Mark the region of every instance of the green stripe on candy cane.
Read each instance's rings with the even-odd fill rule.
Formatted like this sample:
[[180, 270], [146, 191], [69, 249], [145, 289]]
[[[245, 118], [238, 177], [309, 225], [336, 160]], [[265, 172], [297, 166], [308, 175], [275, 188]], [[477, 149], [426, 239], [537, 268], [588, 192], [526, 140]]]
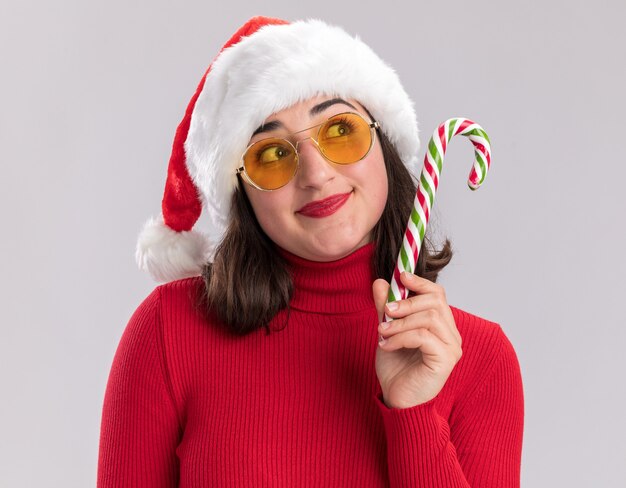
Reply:
[[[468, 137], [474, 146], [475, 161], [468, 179], [468, 185], [471, 190], [476, 190], [483, 182], [490, 166], [491, 156], [491, 144], [488, 136], [482, 127], [469, 119], [461, 118], [452, 118], [440, 125], [434, 132], [429, 142], [412, 209], [390, 285], [387, 303], [406, 298], [409, 293], [400, 281], [400, 272], [405, 271], [413, 273], [419, 257], [419, 253], [425, 234], [429, 218], [431, 213], [447, 147], [450, 140], [453, 136], [460, 134]], [[385, 314], [385, 321], [392, 320]]]

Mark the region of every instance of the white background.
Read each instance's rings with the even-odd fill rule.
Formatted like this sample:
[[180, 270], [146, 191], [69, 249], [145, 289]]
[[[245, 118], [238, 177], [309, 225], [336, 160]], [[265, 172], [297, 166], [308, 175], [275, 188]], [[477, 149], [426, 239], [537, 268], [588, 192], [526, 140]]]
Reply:
[[0, 485], [4, 487], [83, 487], [95, 485], [101, 410], [108, 372], [119, 338], [134, 309], [155, 285], [134, 263], [135, 239], [144, 220], [158, 213], [174, 131], [201, 76], [225, 41], [253, 14], [291, 19], [318, 17], [358, 35], [396, 70], [416, 105], [424, 146], [437, 124], [453, 116], [471, 117], [485, 127], [493, 144], [493, 163], [484, 185], [474, 193], [464, 184], [472, 164], [471, 143], [455, 138], [447, 154], [430, 229], [438, 239], [449, 236], [457, 253], [440, 277], [451, 304], [499, 323], [516, 349], [522, 369], [526, 406], [522, 475], [523, 487], [626, 487], [625, 321], [623, 317], [626, 236], [624, 230], [624, 184], [626, 7], [622, 1], [420, 2], [315, 1], [215, 2], [118, 1], [96, 2], [77, 0], [2, 2], [0, 6], [0, 226], [0, 298]]

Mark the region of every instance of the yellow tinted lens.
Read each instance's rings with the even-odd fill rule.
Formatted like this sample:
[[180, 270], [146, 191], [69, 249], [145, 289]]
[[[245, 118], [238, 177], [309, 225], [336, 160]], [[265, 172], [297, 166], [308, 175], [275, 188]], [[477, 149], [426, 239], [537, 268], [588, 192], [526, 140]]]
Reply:
[[349, 164], [360, 160], [367, 154], [372, 144], [372, 139], [371, 130], [367, 121], [358, 115], [349, 113], [344, 113], [330, 118], [320, 129], [318, 142], [321, 150], [327, 158], [336, 163], [343, 164]]
[[295, 173], [296, 167], [296, 155], [294, 149], [288, 142], [283, 139], [277, 138], [269, 138], [257, 142], [248, 148], [244, 156], [244, 166], [246, 174], [254, 184], [261, 188], [269, 190], [279, 188], [289, 182]]

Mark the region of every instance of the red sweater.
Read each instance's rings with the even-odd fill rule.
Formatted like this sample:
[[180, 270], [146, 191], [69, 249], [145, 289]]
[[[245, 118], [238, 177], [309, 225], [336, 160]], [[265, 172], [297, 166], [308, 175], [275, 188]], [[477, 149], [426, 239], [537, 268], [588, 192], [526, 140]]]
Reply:
[[[201, 278], [189, 278], [158, 286], [138, 307], [126, 327], [113, 360], [105, 395], [100, 436], [98, 487], [389, 487], [519, 487], [524, 413], [523, 388], [517, 354], [499, 325], [451, 306], [463, 343], [463, 354], [439, 395], [425, 404], [403, 409], [389, 409], [383, 402], [374, 362], [377, 343], [377, 316], [371, 292], [373, 244], [368, 244], [344, 259], [329, 263], [312, 262], [290, 255], [295, 286], [288, 326], [267, 336], [264, 328], [243, 337], [234, 336], [214, 321], [209, 323], [193, 306], [193, 293], [203, 285]], [[272, 321], [272, 329], [282, 328], [287, 315], [283, 310]]]

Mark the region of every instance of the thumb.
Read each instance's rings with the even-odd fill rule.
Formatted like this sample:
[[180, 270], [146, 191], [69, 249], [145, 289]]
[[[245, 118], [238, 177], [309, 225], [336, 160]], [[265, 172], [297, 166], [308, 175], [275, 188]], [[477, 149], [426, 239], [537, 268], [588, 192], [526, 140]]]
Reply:
[[377, 279], [372, 283], [372, 288], [374, 300], [378, 314], [379, 322], [383, 321], [385, 303], [386, 305], [390, 285], [383, 279]]

